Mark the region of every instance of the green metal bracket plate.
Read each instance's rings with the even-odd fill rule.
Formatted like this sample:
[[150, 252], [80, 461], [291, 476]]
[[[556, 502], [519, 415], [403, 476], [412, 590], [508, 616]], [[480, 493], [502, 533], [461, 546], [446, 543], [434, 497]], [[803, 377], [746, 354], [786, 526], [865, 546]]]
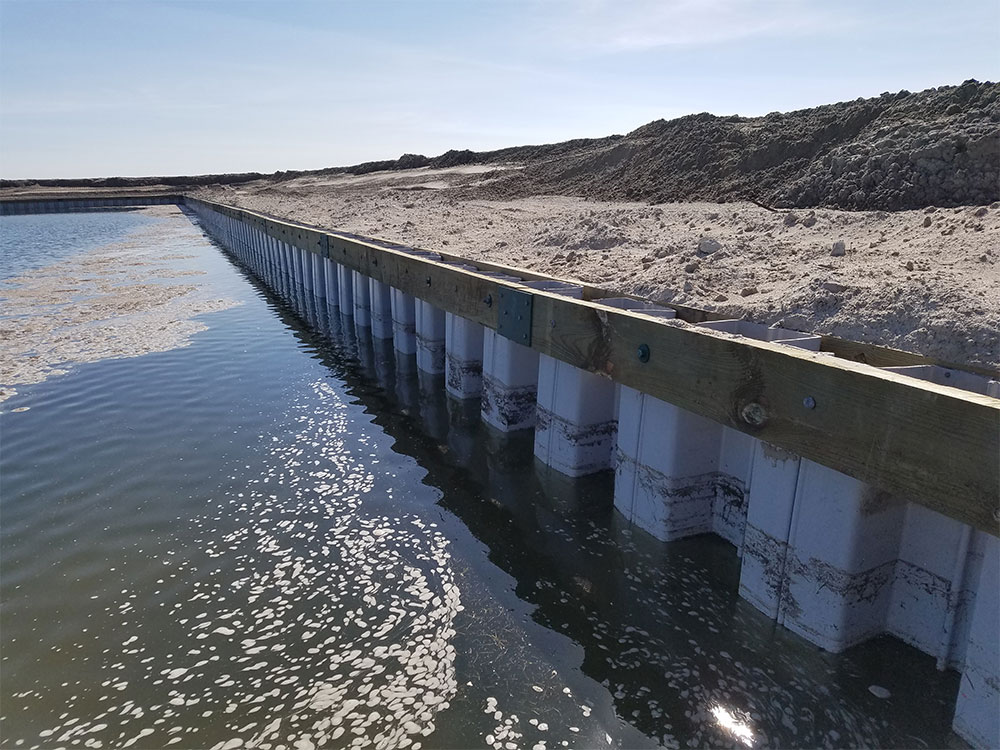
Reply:
[[525, 346], [531, 346], [532, 330], [533, 294], [511, 289], [502, 289], [499, 293], [498, 320], [497, 332], [505, 337]]

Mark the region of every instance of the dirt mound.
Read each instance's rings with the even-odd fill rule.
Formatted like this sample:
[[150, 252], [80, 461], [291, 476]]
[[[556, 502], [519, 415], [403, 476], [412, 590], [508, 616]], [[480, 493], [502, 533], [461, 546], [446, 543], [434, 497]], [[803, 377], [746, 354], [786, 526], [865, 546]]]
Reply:
[[725, 117], [703, 114], [649, 123], [622, 138], [596, 146], [582, 145], [560, 156], [529, 161], [521, 172], [491, 184], [490, 191], [496, 198], [537, 194], [567, 194], [606, 200], [640, 200], [653, 202], [750, 200], [775, 207], [835, 207], [845, 209], [895, 210], [937, 206], [984, 205], [1000, 199], [1000, 83], [968, 81], [959, 86], [931, 89], [915, 94], [904, 92], [759, 118]]
[[477, 152], [466, 149], [462, 150], [450, 150], [436, 157], [431, 158], [421, 155], [405, 154], [398, 159], [368, 162], [348, 167], [331, 168], [321, 172], [333, 174], [339, 173], [359, 175], [380, 171], [395, 171], [423, 167], [434, 169], [443, 169], [472, 164], [493, 164], [528, 163], [583, 153], [602, 148], [621, 140], [624, 136], [614, 135], [598, 139], [578, 139], [552, 144], [519, 146], [484, 152]]

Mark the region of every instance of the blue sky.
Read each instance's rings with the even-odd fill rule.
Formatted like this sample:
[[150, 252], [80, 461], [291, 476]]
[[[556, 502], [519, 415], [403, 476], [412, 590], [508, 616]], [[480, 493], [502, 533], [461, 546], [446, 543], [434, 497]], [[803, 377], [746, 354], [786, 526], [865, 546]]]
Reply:
[[700, 0], [353, 0], [336, 1], [90, 0], [0, 0], [0, 176], [5, 178], [183, 174], [318, 168], [417, 153], [433, 156], [451, 148], [485, 149], [627, 132], [651, 120], [698, 112], [756, 115], [909, 89], [1000, 78], [1000, 4], [995, 0], [924, 1]]

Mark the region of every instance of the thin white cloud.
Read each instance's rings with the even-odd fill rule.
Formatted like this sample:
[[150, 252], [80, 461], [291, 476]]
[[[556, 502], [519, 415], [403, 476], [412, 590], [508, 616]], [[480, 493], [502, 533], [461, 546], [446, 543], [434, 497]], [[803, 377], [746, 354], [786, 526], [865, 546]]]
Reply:
[[853, 19], [808, 0], [589, 0], [583, 3], [569, 3], [559, 6], [562, 12], [555, 20], [561, 27], [559, 38], [576, 48], [606, 53], [636, 51], [666, 47], [685, 47], [704, 46], [757, 37], [786, 37], [846, 29], [854, 23]]

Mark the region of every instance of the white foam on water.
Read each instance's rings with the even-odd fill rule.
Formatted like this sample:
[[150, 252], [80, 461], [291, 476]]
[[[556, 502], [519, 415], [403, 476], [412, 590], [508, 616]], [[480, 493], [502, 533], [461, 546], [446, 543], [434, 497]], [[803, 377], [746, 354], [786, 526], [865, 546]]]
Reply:
[[[75, 364], [133, 357], [188, 346], [193, 336], [208, 327], [198, 316], [235, 307], [237, 300], [216, 298], [202, 271], [172, 267], [168, 261], [184, 258], [168, 252], [175, 247], [208, 246], [202, 234], [173, 207], [157, 213], [170, 219], [131, 230], [126, 238], [5, 280], [0, 290], [4, 313], [0, 321], [0, 402], [17, 394], [15, 386], [36, 383], [69, 372]], [[177, 283], [161, 283], [155, 279], [171, 280]]]
[[[435, 525], [407, 516], [388, 517], [365, 514], [364, 499], [375, 486], [374, 477], [348, 442], [347, 407], [338, 391], [318, 381], [290, 409], [294, 430], [277, 440], [261, 436], [264, 472], [255, 480], [231, 476], [233, 486], [215, 515], [194, 520], [204, 554], [191, 559], [183, 550], [170, 550], [164, 560], [188, 586], [167, 608], [166, 616], [186, 634], [184, 643], [148, 643], [156, 638], [115, 601], [106, 608], [120, 619], [118, 632], [132, 632], [125, 644], [133, 649], [107, 648], [109, 678], [95, 702], [102, 708], [91, 716], [67, 715], [41, 735], [74, 745], [84, 736], [110, 746], [210, 746], [215, 750], [288, 747], [303, 750], [352, 738], [352, 745], [377, 748], [418, 747], [417, 738], [433, 733], [437, 714], [448, 708], [456, 693], [454, 622], [463, 605], [450, 563], [449, 542]], [[142, 693], [122, 695], [116, 684], [144, 684]], [[267, 485], [286, 487], [287, 501], [263, 490]], [[234, 517], [241, 524], [221, 535], [219, 529]], [[143, 597], [142, 593], [125, 590], [122, 597]], [[211, 743], [198, 739], [211, 730]]]

